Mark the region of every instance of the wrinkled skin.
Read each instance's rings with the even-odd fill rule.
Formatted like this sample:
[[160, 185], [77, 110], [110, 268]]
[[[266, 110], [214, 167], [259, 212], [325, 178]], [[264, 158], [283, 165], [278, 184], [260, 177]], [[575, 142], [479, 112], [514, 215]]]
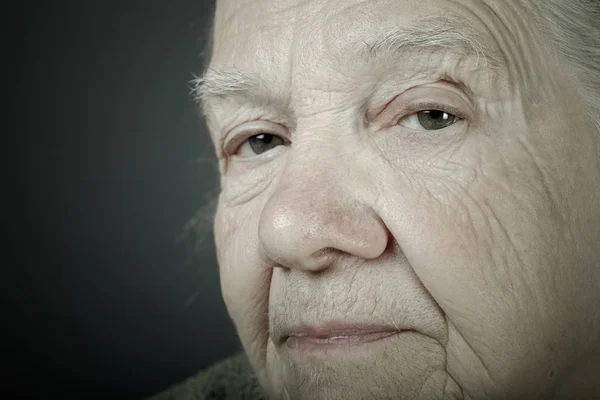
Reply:
[[[598, 390], [600, 333], [600, 158], [598, 152], [600, 135], [587, 114], [568, 67], [554, 60], [545, 38], [531, 28], [531, 10], [520, 1], [486, 0], [361, 0], [218, 0], [211, 68], [234, 68], [257, 75], [270, 87], [273, 99], [253, 103], [242, 98], [223, 96], [206, 102], [206, 118], [220, 160], [221, 192], [214, 226], [224, 300], [259, 380], [271, 399], [433, 399], [450, 398], [491, 399], [592, 397]], [[480, 42], [507, 64], [504, 73], [480, 66], [480, 73], [465, 72], [464, 59], [443, 54], [402, 58], [382, 64], [351, 59], [349, 50], [362, 40], [394, 26], [413, 24], [423, 17], [454, 12], [482, 34]], [[278, 339], [286, 326], [333, 320], [398, 324], [415, 330], [338, 357], [306, 355], [290, 349]], [[425, 131], [403, 106], [423, 99], [461, 111], [461, 119], [442, 129]], [[284, 139], [258, 155], [245, 139], [262, 132]], [[223, 148], [234, 136], [242, 139], [234, 150]]]

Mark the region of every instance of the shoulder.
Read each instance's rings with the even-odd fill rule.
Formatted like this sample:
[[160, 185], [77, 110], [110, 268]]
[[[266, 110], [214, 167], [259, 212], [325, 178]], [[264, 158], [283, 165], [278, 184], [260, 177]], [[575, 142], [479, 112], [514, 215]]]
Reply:
[[211, 400], [222, 399], [267, 400], [259, 384], [255, 374], [244, 352], [240, 352], [222, 360], [193, 376], [148, 399], [149, 400]]

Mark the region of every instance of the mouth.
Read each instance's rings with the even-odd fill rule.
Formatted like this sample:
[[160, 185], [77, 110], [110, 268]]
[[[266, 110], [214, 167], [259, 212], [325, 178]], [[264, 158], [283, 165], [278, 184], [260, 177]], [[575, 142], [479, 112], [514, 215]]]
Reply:
[[381, 342], [385, 342], [394, 338], [403, 333], [414, 332], [414, 329], [399, 329], [395, 327], [385, 326], [349, 325], [343, 325], [330, 323], [318, 326], [303, 326], [293, 330], [282, 338], [282, 341], [289, 350], [310, 354], [323, 354], [328, 355], [344, 351], [351, 351]]
[[365, 334], [332, 336], [323, 338], [307, 336], [299, 337], [301, 336], [289, 336], [285, 341], [287, 346], [292, 349], [313, 346], [317, 347], [320, 346], [348, 346], [359, 345], [383, 339], [401, 332], [402, 331], [396, 331], [392, 332], [377, 332]]

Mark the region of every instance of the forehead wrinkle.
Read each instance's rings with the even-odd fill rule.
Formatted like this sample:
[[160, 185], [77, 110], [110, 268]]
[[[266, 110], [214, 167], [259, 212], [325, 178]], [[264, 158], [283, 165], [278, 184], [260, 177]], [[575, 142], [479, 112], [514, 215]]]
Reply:
[[[475, 60], [474, 70], [505, 75], [509, 69], [506, 55], [502, 51], [488, 46], [482, 36], [486, 33], [493, 37], [493, 33], [489, 29], [484, 33], [470, 25], [463, 15], [448, 12], [442, 15], [420, 18], [418, 23], [395, 27], [387, 32], [379, 32], [345, 44], [335, 51], [327, 39], [325, 46], [331, 50], [341, 69], [351, 69], [344, 76], [349, 77], [362, 67], [386, 69], [394, 66], [400, 58], [414, 56], [426, 53], [434, 57], [441, 54], [440, 50], [444, 50], [444, 54], [453, 53]], [[233, 67], [218, 69], [209, 67], [203, 76], [195, 78], [192, 82], [192, 94], [195, 100], [199, 102], [205, 114], [207, 107], [216, 99], [235, 98], [242, 103], [249, 103], [256, 106], [263, 106], [270, 104], [285, 105], [289, 111], [291, 96], [291, 87], [277, 96], [271, 88], [277, 83], [289, 86], [289, 82], [268, 82], [258, 73], [247, 72]], [[289, 77], [293, 76], [293, 60], [289, 60]], [[478, 68], [480, 59], [485, 63], [484, 68]], [[477, 17], [473, 11], [465, 7], [469, 13]], [[345, 86], [352, 84], [349, 79]]]
[[[514, 96], [518, 96], [519, 88], [524, 88], [527, 92], [527, 88], [539, 85], [541, 77], [533, 69], [534, 65], [538, 66], [546, 66], [547, 60], [533, 60], [529, 58], [538, 52], [532, 50], [532, 42], [520, 40], [517, 33], [521, 33], [521, 38], [530, 38], [536, 29], [526, 29], [534, 22], [533, 18], [528, 22], [524, 20], [531, 10], [531, 4], [518, 0], [500, 3], [504, 12], [499, 9], [499, 3], [491, 2], [487, 0], [466, 0], [456, 3], [466, 14], [470, 15], [481, 23], [487, 34], [493, 41], [506, 68], [506, 84]], [[519, 6], [526, 6], [526, 11], [516, 8]], [[511, 28], [513, 25], [517, 30]]]
[[[349, 48], [358, 49], [337, 56], [342, 65], [352, 65], [352, 69], [361, 66], [374, 66], [388, 67], [396, 63], [399, 58], [410, 54], [414, 55], [428, 51], [435, 56], [437, 50], [444, 49], [454, 52], [462, 56], [466, 55], [477, 59], [475, 69], [482, 58], [486, 63], [486, 69], [503, 70], [504, 65], [476, 40], [471, 36], [450, 29], [442, 30], [433, 25], [428, 28], [403, 28], [362, 40], [360, 47], [353, 44]], [[279, 104], [289, 103], [289, 98], [285, 99], [275, 95], [272, 89], [274, 82], [269, 84], [258, 73], [246, 72], [234, 67], [223, 69], [209, 67], [205, 74], [192, 80], [191, 95], [201, 106], [204, 111], [213, 100], [233, 97], [237, 97], [241, 100], [258, 106], [275, 101]], [[348, 91], [348, 88], [341, 88], [342, 91]], [[348, 58], [354, 61], [347, 63]]]
[[[548, 56], [542, 52], [535, 51], [533, 46], [544, 46], [544, 38], [539, 36], [540, 29], [535, 26], [534, 9], [536, 5], [532, 2], [507, 2], [504, 6], [507, 11], [504, 16], [496, 10], [497, 6], [484, 1], [484, 5], [491, 11], [498, 26], [507, 33], [506, 40], [501, 36], [497, 41], [505, 53], [512, 55], [510, 66], [512, 70], [511, 78], [516, 82], [508, 82], [522, 89], [521, 94], [527, 97], [534, 98], [538, 96], [542, 98], [546, 97], [542, 93], [546, 86], [545, 80], [556, 75], [548, 69], [553, 63], [541, 57]], [[524, 6], [526, 11], [518, 10], [517, 6]], [[525, 38], [529, 40], [519, 40]]]
[[440, 50], [445, 50], [460, 56], [466, 56], [476, 59], [475, 68], [479, 67], [479, 61], [484, 60], [484, 69], [499, 73], [507, 69], [505, 60], [497, 55], [481, 38], [481, 34], [472, 27], [465, 25], [465, 19], [458, 16], [446, 15], [444, 16], [434, 16], [420, 19], [417, 24], [397, 27], [387, 32], [374, 34], [354, 46], [358, 48], [355, 57], [369, 63], [375, 62], [381, 65], [393, 65], [401, 58], [407, 57], [417, 53], [429, 52], [435, 55]]

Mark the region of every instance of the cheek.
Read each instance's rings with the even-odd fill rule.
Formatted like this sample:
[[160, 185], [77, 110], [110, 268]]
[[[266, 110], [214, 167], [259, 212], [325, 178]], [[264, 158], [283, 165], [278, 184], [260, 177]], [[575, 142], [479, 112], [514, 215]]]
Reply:
[[[257, 236], [250, 234], [252, 225], [248, 220], [244, 211], [241, 207], [227, 208], [220, 206], [215, 217], [215, 239], [220, 275], [221, 286], [225, 302], [232, 316], [245, 312], [250, 305], [243, 300], [254, 292], [251, 282], [255, 281], [260, 271], [256, 263], [252, 261], [255, 256], [256, 243], [253, 239]], [[246, 224], [240, 224], [239, 221], [248, 221]]]
[[272, 268], [262, 268], [258, 255], [257, 228], [258, 218], [247, 206], [243, 205], [233, 208], [219, 207], [215, 219], [215, 238], [220, 274], [221, 289], [226, 307], [235, 325], [243, 345], [252, 361], [264, 358], [266, 335], [268, 331], [268, 298]]
[[[399, 224], [387, 223], [419, 278], [445, 313], [449, 324], [458, 334], [450, 338], [448, 345], [449, 355], [458, 348], [459, 342], [468, 343], [459, 350], [464, 355], [465, 348], [477, 355], [498, 381], [514, 382], [514, 375], [536, 367], [540, 371], [547, 366], [543, 347], [559, 337], [564, 327], [558, 326], [569, 319], [560, 294], [570, 292], [556, 273], [568, 264], [569, 245], [562, 240], [564, 228], [559, 211], [542, 186], [536, 165], [518, 152], [506, 152], [503, 157], [494, 146], [466, 146], [455, 153], [452, 163], [452, 173], [447, 175], [446, 157], [419, 175], [412, 184], [396, 193], [395, 207], [405, 210]], [[530, 353], [527, 361], [521, 356], [525, 352]], [[462, 367], [449, 363], [449, 369]]]

